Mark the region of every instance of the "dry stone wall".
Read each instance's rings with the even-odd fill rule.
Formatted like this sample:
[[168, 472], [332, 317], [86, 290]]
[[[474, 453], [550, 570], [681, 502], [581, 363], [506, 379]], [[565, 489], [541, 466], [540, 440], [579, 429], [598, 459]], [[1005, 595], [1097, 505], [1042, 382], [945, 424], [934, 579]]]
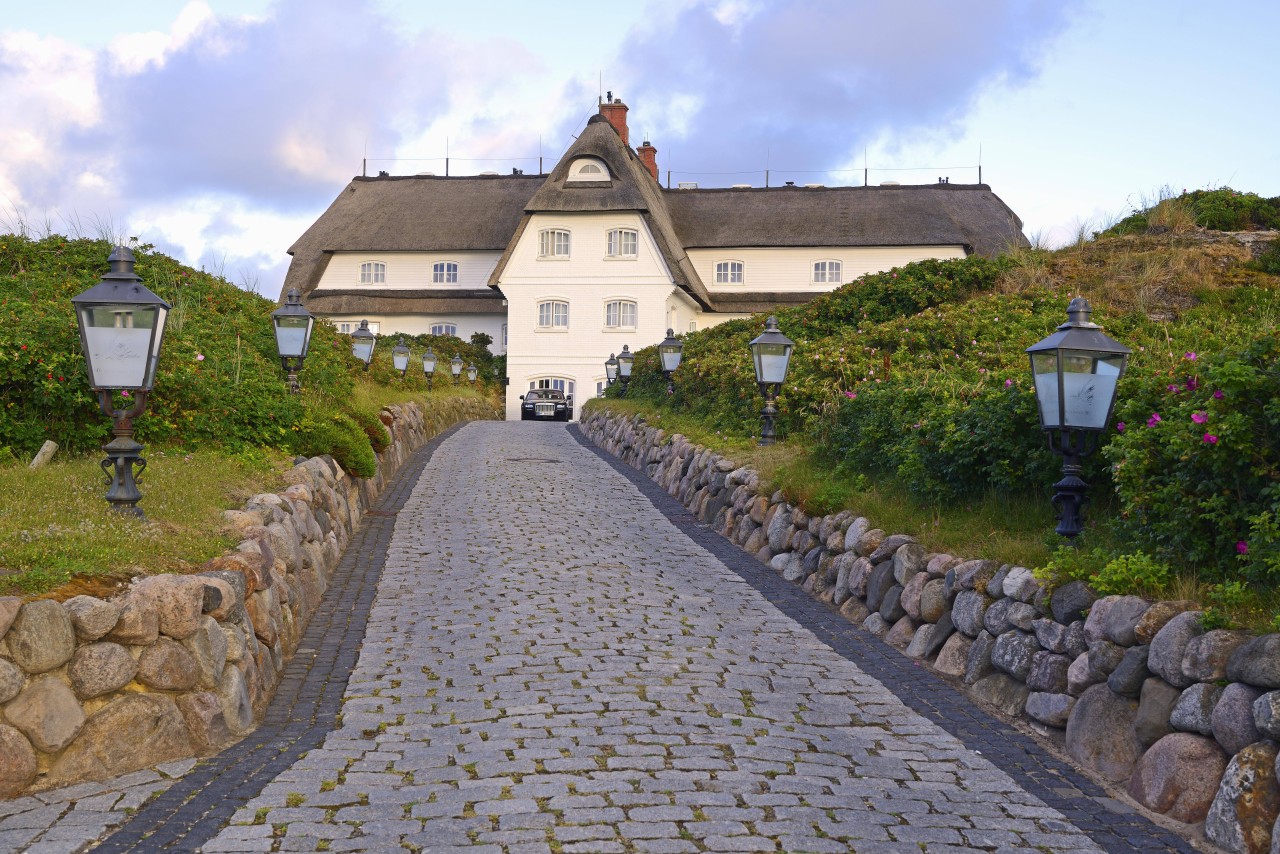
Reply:
[[851, 511], [812, 518], [780, 492], [765, 493], [757, 472], [644, 422], [643, 416], [623, 417], [598, 408], [582, 419], [581, 430], [597, 445], [650, 477], [701, 519], [788, 580], [839, 609], [844, 616], [939, 673], [963, 684], [974, 697], [1006, 714], [1025, 718], [1040, 732], [1057, 738], [1071, 757], [1097, 776], [1122, 785], [1143, 806], [1184, 823], [1202, 825], [1207, 838], [1229, 851], [1251, 854], [1280, 854], [1280, 635], [1253, 636], [1244, 632], [1202, 629], [1194, 604], [1115, 595], [1099, 598], [1080, 581], [1049, 589], [1028, 568], [931, 552], [909, 535], [887, 533]]
[[353, 478], [328, 456], [308, 459], [285, 473], [287, 490], [253, 496], [242, 509], [224, 512], [225, 522], [241, 538], [238, 546], [190, 575], [160, 575], [136, 579], [122, 595], [109, 600], [80, 595], [64, 602], [0, 597], [0, 799], [57, 785], [110, 777], [170, 760], [211, 753], [252, 729], [264, 710], [353, 532], [388, 480], [418, 447], [459, 420], [499, 417], [495, 408], [480, 401], [447, 401], [428, 411], [416, 404], [386, 407], [380, 415], [393, 440], [379, 456], [374, 478]]

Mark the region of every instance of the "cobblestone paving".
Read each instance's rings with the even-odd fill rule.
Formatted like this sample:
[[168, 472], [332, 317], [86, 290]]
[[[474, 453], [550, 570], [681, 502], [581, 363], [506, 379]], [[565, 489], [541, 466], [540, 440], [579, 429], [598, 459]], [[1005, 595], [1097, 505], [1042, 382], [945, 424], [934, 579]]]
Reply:
[[123, 823], [142, 805], [168, 788], [195, 765], [195, 760], [184, 760], [137, 772], [103, 782], [87, 783], [50, 790], [24, 797], [0, 801], [0, 852], [30, 852], [34, 854], [60, 854], [82, 850], [87, 844]]
[[398, 520], [356, 668], [349, 681], [338, 725], [318, 746], [276, 776], [202, 850], [209, 851], [409, 850], [491, 852], [817, 852], [1100, 851], [1087, 835], [984, 758], [902, 703], [887, 689], [767, 602], [753, 587], [681, 533], [626, 480], [557, 425], [512, 423], [470, 424], [438, 448]]

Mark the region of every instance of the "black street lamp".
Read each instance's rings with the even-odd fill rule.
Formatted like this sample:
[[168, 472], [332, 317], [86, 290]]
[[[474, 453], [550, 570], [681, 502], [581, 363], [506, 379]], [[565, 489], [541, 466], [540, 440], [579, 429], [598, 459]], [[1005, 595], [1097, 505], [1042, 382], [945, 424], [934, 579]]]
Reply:
[[667, 394], [671, 395], [675, 391], [672, 375], [681, 363], [683, 344], [675, 337], [672, 329], [668, 329], [666, 338], [658, 346], [658, 350], [662, 368], [667, 380]]
[[370, 331], [368, 321], [362, 320], [358, 328], [351, 333], [352, 341], [352, 351], [354, 356], [363, 362], [365, 371], [369, 370], [376, 342], [376, 336]]
[[423, 368], [428, 384], [429, 390], [433, 385], [434, 373], [436, 366], [437, 358], [429, 346], [422, 358], [423, 364]]
[[469, 364], [466, 371], [469, 383], [473, 384], [476, 382], [478, 370], [474, 364]]
[[[171, 306], [144, 286], [134, 271], [135, 257], [128, 248], [119, 245], [109, 256], [110, 269], [95, 286], [73, 298], [91, 389], [97, 394], [101, 410], [113, 419], [113, 440], [102, 447], [108, 456], [100, 466], [112, 478], [106, 499], [115, 509], [140, 517], [144, 515], [136, 505], [142, 496], [137, 487], [133, 467], [137, 464], [139, 476], [147, 464], [140, 454], [144, 447], [133, 439], [133, 420], [143, 413], [148, 395], [153, 387], [166, 319]], [[133, 398], [133, 406], [127, 410], [116, 410], [112, 404], [113, 389]]]
[[455, 355], [450, 363], [450, 368], [453, 379], [453, 383], [457, 386], [463, 367], [464, 363], [460, 356]]
[[622, 352], [617, 355], [618, 374], [622, 385], [621, 395], [625, 396], [632, 373], [634, 360], [634, 356], [629, 350], [629, 345], [624, 344]]
[[309, 350], [309, 344], [314, 325], [314, 318], [301, 304], [299, 291], [295, 288], [287, 293], [285, 304], [272, 313], [278, 352], [283, 368], [287, 374], [291, 392], [297, 394], [300, 390], [297, 375]]
[[615, 354], [611, 354], [609, 358], [605, 363], [606, 377], [607, 386], [611, 386], [617, 381], [619, 372], [619, 364]]
[[409, 362], [411, 351], [404, 343], [402, 335], [398, 339], [397, 344], [392, 351], [393, 368], [400, 372], [402, 377], [406, 374]]
[[776, 395], [785, 380], [791, 356], [794, 349], [794, 342], [781, 333], [775, 317], [771, 316], [767, 319], [765, 331], [749, 343], [754, 365], [757, 382], [766, 403], [762, 411], [762, 426], [761, 437], [758, 444], [762, 446], [774, 444], [776, 439], [775, 420], [778, 413], [775, 403]]
[[1028, 349], [1042, 429], [1047, 431], [1051, 450], [1064, 458], [1062, 479], [1054, 485], [1055, 493], [1052, 502], [1060, 517], [1056, 532], [1070, 539], [1082, 532], [1081, 510], [1087, 501], [1087, 483], [1080, 477], [1081, 459], [1096, 450], [1099, 437], [1109, 420], [1116, 399], [1118, 382], [1125, 370], [1130, 349], [1108, 337], [1090, 319], [1092, 310], [1087, 300], [1077, 297], [1068, 306], [1068, 321], [1058, 327], [1057, 331]]

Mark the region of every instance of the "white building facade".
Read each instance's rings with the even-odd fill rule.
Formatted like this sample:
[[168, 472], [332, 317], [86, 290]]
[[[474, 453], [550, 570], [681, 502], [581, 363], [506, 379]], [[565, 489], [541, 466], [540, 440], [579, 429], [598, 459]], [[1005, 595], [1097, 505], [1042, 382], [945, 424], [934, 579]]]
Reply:
[[993, 254], [1024, 242], [1019, 218], [984, 185], [664, 189], [657, 182], [656, 150], [646, 141], [637, 151], [629, 148], [625, 104], [609, 99], [549, 175], [356, 178], [294, 246], [285, 288], [297, 287], [311, 311], [351, 330], [363, 319], [381, 334], [449, 334], [466, 340], [479, 331], [491, 336], [493, 353], [507, 355], [506, 417], [519, 419], [520, 396], [533, 387], [556, 387], [573, 396], [576, 409], [604, 388], [604, 361], [627, 345], [633, 351], [660, 342], [671, 328], [679, 335], [782, 306], [800, 304], [858, 277], [927, 258], [958, 258], [974, 252]]

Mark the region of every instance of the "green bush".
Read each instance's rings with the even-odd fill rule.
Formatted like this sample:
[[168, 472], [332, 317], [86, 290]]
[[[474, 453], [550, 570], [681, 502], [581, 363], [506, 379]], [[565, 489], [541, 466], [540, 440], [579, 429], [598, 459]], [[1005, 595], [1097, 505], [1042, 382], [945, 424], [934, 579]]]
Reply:
[[1280, 582], [1273, 521], [1280, 506], [1280, 339], [1272, 333], [1241, 349], [1209, 355], [1187, 352], [1183, 372], [1176, 376], [1152, 376], [1130, 386], [1116, 413], [1124, 428], [1103, 451], [1113, 465], [1116, 488], [1122, 503], [1121, 529], [1135, 542], [1166, 559], [1212, 568], [1208, 580], [1227, 580], [1238, 572], [1249, 580]]
[[295, 427], [290, 436], [289, 451], [305, 456], [329, 454], [350, 474], [364, 478], [372, 477], [376, 472], [376, 459], [368, 435], [354, 419], [342, 413], [307, 415]]
[[1148, 233], [1159, 218], [1157, 208], [1172, 203], [1187, 207], [1196, 226], [1210, 230], [1227, 231], [1268, 230], [1280, 229], [1280, 197], [1265, 198], [1253, 193], [1240, 193], [1228, 187], [1212, 190], [1197, 190], [1174, 195], [1168, 188], [1156, 203], [1146, 208], [1136, 211], [1100, 234], [1106, 236]]
[[361, 407], [353, 407], [350, 412], [350, 416], [360, 427], [367, 437], [374, 452], [378, 453], [389, 447], [391, 440], [390, 432], [380, 419], [378, 413]]

